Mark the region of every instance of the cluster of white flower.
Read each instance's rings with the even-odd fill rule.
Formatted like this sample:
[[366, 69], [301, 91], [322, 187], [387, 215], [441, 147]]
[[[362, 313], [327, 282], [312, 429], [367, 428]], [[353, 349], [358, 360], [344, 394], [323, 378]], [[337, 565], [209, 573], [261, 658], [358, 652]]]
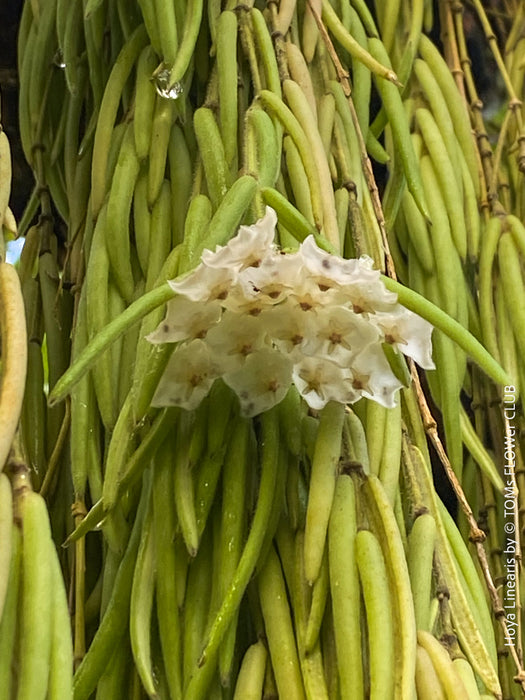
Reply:
[[216, 378], [221, 377], [239, 397], [243, 416], [253, 416], [281, 402], [293, 382], [311, 409], [321, 409], [330, 400], [351, 404], [363, 396], [389, 407], [393, 406], [401, 383], [393, 373], [382, 348], [383, 343], [389, 344], [427, 369], [434, 367], [431, 355], [431, 324], [396, 302], [398, 296], [386, 289], [370, 258], [344, 259], [321, 250], [312, 236], [307, 237], [295, 253], [282, 253], [274, 243], [276, 213], [268, 206], [265, 216], [252, 226], [241, 226], [237, 235], [214, 252], [205, 250], [197, 268], [186, 276], [169, 283], [178, 296], [169, 302], [165, 319], [147, 339], [153, 343], [178, 343], [153, 398], [153, 406], [179, 406], [193, 410], [207, 394]]

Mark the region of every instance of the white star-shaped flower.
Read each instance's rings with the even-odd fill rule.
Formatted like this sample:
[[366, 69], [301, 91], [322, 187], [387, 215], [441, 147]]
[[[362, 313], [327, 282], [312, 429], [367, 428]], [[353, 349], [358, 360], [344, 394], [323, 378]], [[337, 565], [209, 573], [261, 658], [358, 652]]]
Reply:
[[182, 296], [178, 296], [168, 302], [166, 317], [153, 332], [146, 336], [151, 343], [170, 343], [188, 339], [204, 338], [209, 328], [219, 321], [221, 314], [221, 306], [219, 302], [212, 302], [205, 305], [199, 302], [193, 301]]
[[369, 322], [346, 307], [329, 305], [321, 308], [316, 313], [315, 324], [301, 349], [305, 354], [325, 357], [342, 366], [348, 366], [352, 362], [352, 358], [370, 344], [378, 341], [380, 337], [379, 331]]
[[282, 302], [293, 288], [300, 277], [303, 269], [300, 258], [294, 254], [287, 254], [273, 253], [262, 259], [261, 264], [257, 267], [248, 267], [239, 273], [239, 278], [251, 286], [259, 297], [266, 300], [269, 305]]
[[301, 244], [298, 253], [302, 260], [304, 266], [307, 270], [310, 276], [316, 280], [322, 286], [331, 287], [346, 283], [354, 279], [360, 272], [360, 261], [356, 259], [347, 260], [327, 252], [318, 247], [316, 243], [313, 235], [308, 235]]
[[336, 287], [320, 287], [315, 279], [310, 276], [303, 274], [295, 282], [293, 288], [289, 291], [288, 298], [289, 303], [294, 306], [305, 312], [309, 312], [317, 310], [322, 307], [327, 305], [340, 303], [340, 296]]
[[215, 252], [205, 249], [202, 254], [202, 261], [210, 267], [227, 268], [239, 271], [250, 266], [258, 266], [264, 257], [272, 252], [275, 247], [273, 243], [277, 218], [275, 211], [267, 206], [265, 216], [250, 226], [241, 226], [238, 233], [224, 246], [217, 246]]
[[268, 334], [272, 339], [275, 345], [283, 352], [291, 356], [303, 347], [304, 343], [315, 333], [316, 325], [316, 311], [305, 314], [298, 306], [285, 301], [284, 303], [269, 308], [263, 311], [260, 318]]
[[248, 278], [240, 273], [237, 279], [237, 283], [232, 287], [228, 296], [222, 303], [223, 307], [232, 312], [242, 315], [248, 315], [257, 316], [266, 308], [273, 305], [273, 301], [269, 297], [259, 294], [254, 288]]
[[153, 407], [178, 406], [188, 410], [193, 410], [198, 406], [208, 393], [214, 381], [218, 375], [218, 370], [208, 347], [204, 341], [198, 339], [178, 347], [172, 354], [154, 395], [152, 402]]
[[379, 311], [388, 311], [397, 305], [397, 295], [387, 289], [381, 280], [379, 271], [372, 271], [373, 273], [377, 272], [377, 279], [368, 279], [365, 277], [360, 277], [346, 283], [340, 287], [340, 292], [345, 298], [348, 304], [356, 314], [373, 314]]
[[197, 302], [207, 302], [217, 300], [224, 300], [228, 295], [232, 287], [235, 283], [237, 275], [236, 271], [230, 268], [213, 268], [201, 262], [194, 270], [180, 279], [168, 281], [169, 286], [177, 293]]
[[240, 316], [234, 312], [225, 311], [219, 324], [210, 329], [206, 337], [206, 341], [214, 356], [224, 372], [230, 372], [240, 368], [250, 354], [261, 349], [268, 343], [266, 329], [258, 316]]
[[284, 398], [291, 384], [292, 378], [292, 364], [291, 360], [278, 351], [267, 348], [264, 348], [248, 355], [244, 364], [239, 370], [225, 374], [223, 378], [226, 384], [230, 386], [237, 395], [240, 401], [242, 416], [251, 417], [270, 409]]
[[380, 344], [372, 344], [366, 348], [353, 359], [351, 368], [353, 388], [363, 396], [375, 401], [388, 408], [394, 407], [397, 402], [397, 394], [402, 384], [393, 373], [382, 349]]
[[310, 407], [316, 410], [320, 410], [331, 400], [343, 403], [351, 403], [360, 398], [359, 392], [354, 389], [351, 382], [352, 376], [349, 370], [345, 369], [328, 359], [321, 357], [304, 356], [300, 361], [295, 363], [293, 369], [293, 381], [298, 390]]
[[384, 336], [384, 340], [405, 355], [411, 358], [424, 369], [434, 369], [435, 365], [432, 359], [432, 348], [431, 337], [433, 326], [424, 319], [399, 304], [398, 303], [392, 312], [378, 312], [369, 320], [380, 329]]

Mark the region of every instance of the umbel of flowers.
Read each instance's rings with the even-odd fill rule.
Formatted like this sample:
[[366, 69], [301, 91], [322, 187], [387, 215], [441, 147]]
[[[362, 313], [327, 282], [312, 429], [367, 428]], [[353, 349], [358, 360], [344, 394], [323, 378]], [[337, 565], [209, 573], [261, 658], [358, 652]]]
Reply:
[[267, 410], [281, 401], [293, 383], [311, 408], [320, 410], [330, 401], [352, 403], [365, 396], [387, 407], [393, 407], [401, 383], [392, 370], [383, 350], [385, 342], [426, 369], [434, 368], [431, 353], [432, 325], [397, 302], [397, 295], [386, 289], [370, 258], [344, 259], [326, 252], [317, 246], [313, 236], [307, 237], [296, 252], [284, 253], [273, 243], [277, 216], [269, 206], [265, 216], [251, 226], [241, 226], [236, 236], [214, 251], [204, 250], [200, 264], [185, 277], [169, 282], [176, 295], [168, 304], [166, 318], [148, 338], [151, 343], [177, 343], [153, 399], [153, 406], [179, 406], [190, 410], [196, 408], [219, 376], [238, 395], [242, 414], [249, 417]]

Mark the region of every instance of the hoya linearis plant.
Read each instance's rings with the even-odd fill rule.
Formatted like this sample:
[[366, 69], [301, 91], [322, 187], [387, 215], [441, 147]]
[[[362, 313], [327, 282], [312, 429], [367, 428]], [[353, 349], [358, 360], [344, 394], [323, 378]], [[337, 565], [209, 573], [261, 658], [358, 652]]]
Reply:
[[[24, 154], [34, 173], [35, 188], [18, 223], [8, 208], [11, 183], [9, 142], [0, 132], [0, 323], [2, 335], [0, 417], [0, 688], [16, 698], [428, 698], [521, 697], [523, 682], [519, 562], [523, 511], [522, 428], [524, 311], [523, 5], [509, 0], [493, 7], [420, 1], [235, 3], [32, 0], [24, 3], [18, 34], [19, 128]], [[501, 88], [496, 116], [483, 112], [468, 29], [474, 25]], [[447, 475], [460, 508], [452, 518], [434, 485], [433, 473]], [[15, 229], [26, 241], [17, 270], [5, 261], [5, 243]]]

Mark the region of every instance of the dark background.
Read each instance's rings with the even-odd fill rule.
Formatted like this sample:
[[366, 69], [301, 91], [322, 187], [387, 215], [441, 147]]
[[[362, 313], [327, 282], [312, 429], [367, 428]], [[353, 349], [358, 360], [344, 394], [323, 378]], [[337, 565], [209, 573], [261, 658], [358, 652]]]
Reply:
[[25, 160], [21, 147], [18, 132], [18, 81], [16, 51], [16, 44], [19, 20], [24, 0], [0, 0], [0, 74], [1, 124], [9, 139], [12, 153], [13, 173], [12, 191], [10, 205], [17, 220], [20, 218], [33, 186], [33, 177], [30, 169]]

